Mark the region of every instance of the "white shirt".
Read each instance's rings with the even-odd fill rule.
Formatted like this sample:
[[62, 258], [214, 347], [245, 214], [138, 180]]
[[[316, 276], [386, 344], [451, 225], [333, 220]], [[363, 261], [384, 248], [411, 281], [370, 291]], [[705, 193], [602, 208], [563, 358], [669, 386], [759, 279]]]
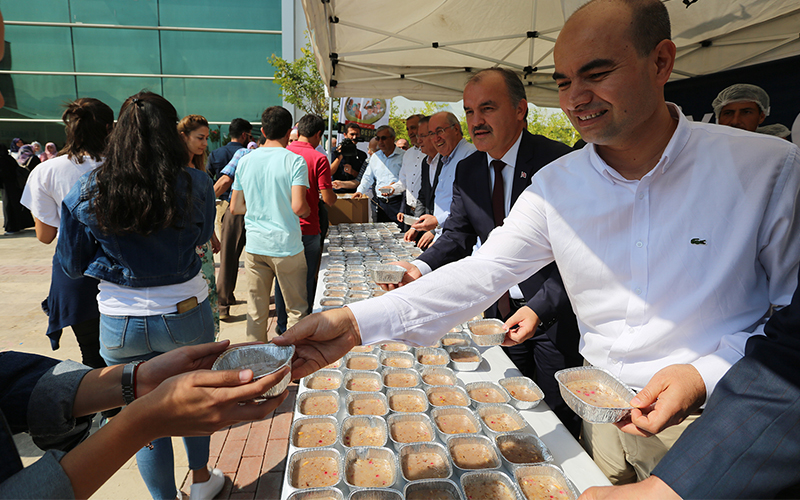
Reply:
[[441, 235], [442, 227], [450, 213], [450, 207], [452, 200], [452, 190], [455, 177], [457, 164], [476, 150], [475, 146], [468, 142], [463, 137], [447, 157], [443, 157], [439, 154], [436, 155], [430, 164], [430, 178], [431, 186], [433, 186], [437, 166], [441, 157], [442, 167], [439, 176], [434, 198], [434, 210], [433, 215], [437, 218], [438, 226], [435, 230], [435, 240]]
[[97, 162], [88, 156], [83, 156], [83, 163], [77, 163], [69, 159], [68, 155], [62, 155], [43, 162], [30, 173], [20, 202], [28, 208], [35, 217], [43, 223], [56, 228], [60, 227], [62, 201], [81, 176], [101, 165], [103, 161]]
[[405, 152], [400, 172], [398, 181], [392, 185], [394, 188], [394, 194], [406, 193], [406, 204], [410, 207], [414, 207], [418, 204], [419, 191], [421, 187], [421, 170], [422, 160], [425, 156], [419, 148], [415, 146]]
[[672, 116], [679, 115], [679, 123], [657, 166], [640, 180], [626, 180], [600, 158], [591, 144], [551, 163], [534, 175], [531, 186], [519, 197], [506, 220], [473, 256], [443, 267], [406, 286], [378, 298], [349, 305], [358, 322], [364, 344], [392, 337], [426, 346], [453, 326], [478, 314], [510, 287], [555, 259], [578, 320], [581, 333], [580, 353], [593, 365], [606, 368], [635, 389], [641, 389], [657, 371], [671, 364], [691, 363], [705, 380], [708, 396], [729, 367], [743, 356], [746, 340], [761, 328], [759, 324], [771, 304], [787, 305], [796, 286], [800, 252], [800, 219], [796, 215], [800, 178], [800, 149], [787, 141], [717, 125], [690, 122], [671, 104]]

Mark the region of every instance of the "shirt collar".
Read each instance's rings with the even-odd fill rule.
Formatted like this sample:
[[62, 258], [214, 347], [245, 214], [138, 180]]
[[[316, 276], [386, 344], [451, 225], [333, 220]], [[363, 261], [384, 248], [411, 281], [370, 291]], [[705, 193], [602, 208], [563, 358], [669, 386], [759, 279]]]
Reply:
[[[663, 153], [656, 166], [649, 172], [644, 177], [652, 176], [655, 172], [665, 173], [687, 143], [691, 134], [691, 124], [675, 104], [667, 102], [668, 109], [671, 117], [678, 120], [678, 124]], [[612, 183], [623, 183], [638, 182], [626, 179], [622, 176], [612, 167], [611, 167], [599, 156], [593, 143], [589, 143], [587, 148], [585, 148], [590, 156], [590, 161], [595, 170]]]
[[[513, 144], [500, 160], [504, 162], [508, 166], [515, 168], [522, 136], [524, 132], [520, 131], [519, 135], [516, 140]], [[487, 165], [491, 166], [491, 162], [495, 160], [487, 151], [486, 155], [487, 159]]]
[[383, 151], [382, 150], [378, 150], [375, 154], [379, 155], [380, 159], [385, 162], [389, 158], [394, 157], [401, 153], [397, 150], [402, 150], [401, 148], [395, 147], [395, 148], [392, 154], [387, 157]]
[[455, 155], [458, 150], [462, 145], [462, 144], [466, 143], [466, 141], [462, 136], [462, 138], [459, 142], [454, 148], [449, 155], [445, 157], [441, 157], [442, 159], [442, 164], [445, 165], [449, 164], [449, 163]]

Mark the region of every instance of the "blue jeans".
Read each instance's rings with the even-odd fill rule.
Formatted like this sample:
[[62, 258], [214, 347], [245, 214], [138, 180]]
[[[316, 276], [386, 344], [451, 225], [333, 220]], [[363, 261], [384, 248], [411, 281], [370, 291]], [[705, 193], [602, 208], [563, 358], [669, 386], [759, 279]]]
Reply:
[[[150, 359], [162, 353], [187, 345], [196, 345], [214, 341], [214, 323], [209, 301], [206, 300], [191, 310], [183, 313], [152, 316], [110, 316], [101, 314], [100, 327], [101, 354], [109, 366], [142, 359]], [[145, 446], [135, 454], [140, 472], [153, 499], [174, 499], [177, 494], [174, 472], [173, 448], [170, 438], [161, 438], [154, 441], [152, 450]], [[210, 436], [184, 438], [190, 469], [195, 470], [206, 467], [208, 463]]]
[[[321, 239], [319, 234], [315, 235], [303, 235], [302, 240], [304, 247], [304, 252], [308, 270], [306, 284], [307, 291], [308, 313], [313, 312], [316, 286], [317, 270], [317, 266], [321, 253]], [[275, 294], [275, 308], [277, 316], [277, 330], [281, 333], [286, 332], [288, 318], [284, 301], [279, 285], [276, 281]]]

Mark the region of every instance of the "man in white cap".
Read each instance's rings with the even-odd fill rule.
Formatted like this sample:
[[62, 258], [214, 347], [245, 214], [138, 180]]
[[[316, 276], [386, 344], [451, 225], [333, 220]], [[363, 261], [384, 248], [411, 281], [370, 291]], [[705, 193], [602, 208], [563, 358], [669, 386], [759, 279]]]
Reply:
[[769, 114], [770, 106], [768, 94], [760, 87], [749, 84], [735, 84], [721, 91], [712, 103], [717, 122], [721, 125], [725, 125], [754, 132]]

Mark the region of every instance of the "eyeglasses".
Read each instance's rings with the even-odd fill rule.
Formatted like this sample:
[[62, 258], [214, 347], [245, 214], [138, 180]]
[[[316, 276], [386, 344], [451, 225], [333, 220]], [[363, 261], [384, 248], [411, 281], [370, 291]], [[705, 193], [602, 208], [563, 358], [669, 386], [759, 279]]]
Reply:
[[443, 136], [446, 130], [448, 129], [456, 126], [455, 124], [451, 124], [446, 127], [442, 128], [441, 127], [436, 129], [435, 130], [434, 132], [436, 136]]
[[378, 141], [389, 140], [391, 139], [391, 136], [375, 136]]
[[418, 134], [418, 137], [423, 138], [427, 138], [432, 136], [435, 135], [434, 132], [429, 132], [425, 134]]

